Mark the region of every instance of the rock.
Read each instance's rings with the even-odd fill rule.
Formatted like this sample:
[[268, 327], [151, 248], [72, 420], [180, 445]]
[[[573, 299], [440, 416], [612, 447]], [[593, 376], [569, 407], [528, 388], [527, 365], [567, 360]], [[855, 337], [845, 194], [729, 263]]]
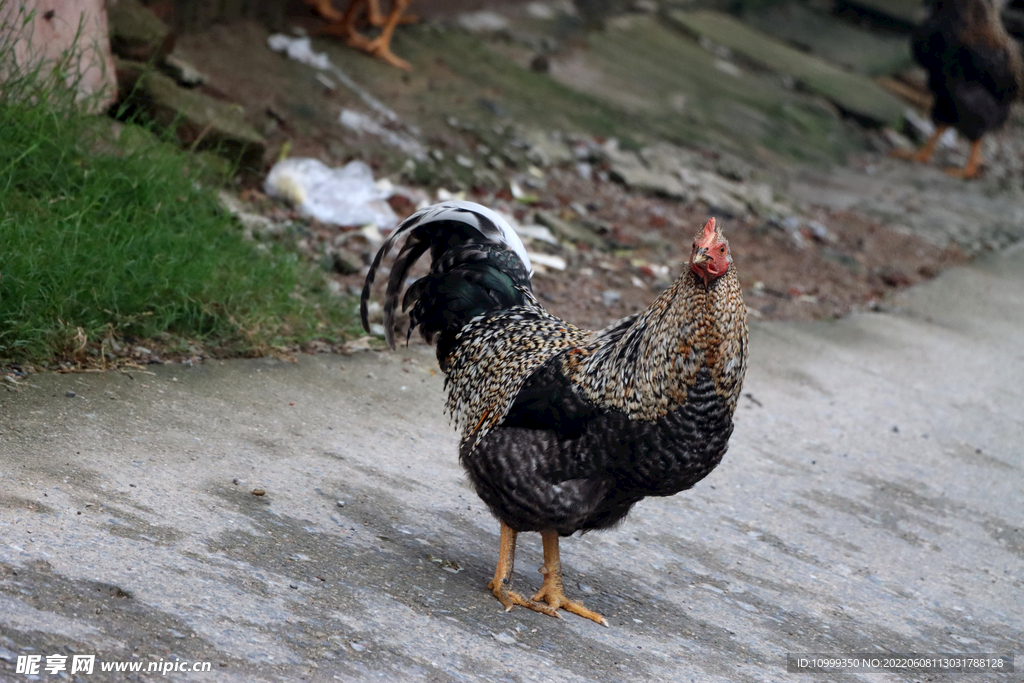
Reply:
[[209, 80], [208, 76], [202, 73], [191, 64], [174, 54], [168, 54], [162, 61], [161, 68], [181, 85], [188, 87], [195, 87], [204, 84]]
[[639, 154], [608, 147], [603, 151], [609, 163], [611, 177], [634, 189], [650, 192], [683, 201], [702, 200], [714, 211], [738, 217], [750, 215], [789, 214], [789, 209], [775, 202], [773, 188], [767, 184], [730, 178], [750, 178], [753, 174], [753, 167], [738, 158], [723, 156], [716, 161], [706, 160], [698, 153], [666, 143], [660, 143], [643, 149]]
[[331, 254], [332, 264], [332, 269], [337, 272], [343, 275], [350, 275], [360, 273], [364, 264], [360, 258], [344, 250], [339, 250]]
[[[831, 63], [870, 77], [894, 73], [911, 64], [910, 41], [905, 34], [892, 31], [872, 30], [835, 13], [801, 2], [762, 3], [741, 15], [744, 21], [756, 28], [780, 40], [795, 46]], [[882, 0], [887, 4], [895, 4], [890, 0]]]
[[277, 222], [264, 215], [248, 210], [244, 204], [236, 197], [222, 190], [218, 194], [218, 198], [222, 206], [242, 224], [246, 237], [252, 239], [270, 239], [283, 234], [289, 229], [290, 223]]
[[164, 59], [174, 47], [175, 35], [152, 11], [138, 0], [117, 0], [108, 6], [108, 16], [110, 27], [110, 41], [112, 52], [120, 58], [141, 62], [155, 62]]
[[907, 149], [913, 149], [914, 145], [908, 137], [903, 134], [898, 132], [891, 128], [886, 127], [883, 131], [883, 136], [890, 148]]
[[570, 243], [583, 243], [591, 247], [599, 249], [606, 249], [607, 245], [603, 239], [592, 231], [581, 225], [565, 221], [546, 211], [537, 211], [536, 216], [536, 222], [550, 229], [552, 233], [560, 239]]
[[539, 166], [544, 167], [572, 162], [574, 158], [574, 154], [559, 134], [537, 130], [531, 130], [522, 132], [521, 137], [527, 148], [526, 155], [528, 161]]
[[457, 21], [462, 28], [472, 33], [492, 33], [505, 31], [509, 29], [509, 22], [507, 18], [496, 12], [485, 10], [480, 11], [465, 13], [458, 16]]
[[869, 14], [875, 14], [893, 21], [897, 24], [908, 27], [918, 25], [927, 17], [928, 11], [925, 4], [917, 0], [843, 0], [843, 4], [862, 10]]
[[636, 153], [606, 148], [605, 152], [609, 162], [609, 174], [612, 179], [622, 183], [633, 189], [652, 193], [683, 201], [689, 201], [693, 196], [680, 179], [677, 174], [660, 169], [656, 170], [648, 167]]
[[844, 112], [870, 125], [892, 125], [900, 120], [904, 108], [901, 101], [870, 79], [862, 75], [846, 71], [820, 59], [791, 47], [752, 28], [730, 15], [710, 10], [684, 11], [670, 11], [666, 16], [670, 23], [686, 32], [712, 41], [762, 66], [791, 77], [803, 87], [827, 99]]
[[749, 204], [744, 198], [741, 184], [728, 180], [708, 171], [682, 169], [681, 173], [685, 183], [692, 188], [696, 197], [705, 202], [713, 214], [722, 212], [734, 217], [742, 217], [748, 214]]
[[726, 153], [722, 153], [714, 164], [714, 170], [720, 175], [728, 179], [736, 181], [749, 181], [754, 174], [754, 168], [747, 162], [736, 156]]
[[159, 126], [172, 130], [182, 145], [189, 148], [210, 150], [239, 163], [241, 168], [252, 171], [260, 170], [265, 149], [265, 140], [245, 119], [240, 107], [216, 100], [198, 91], [182, 89], [169, 77], [152, 69], [141, 63], [122, 59], [115, 59], [120, 98], [126, 103], [143, 111]]

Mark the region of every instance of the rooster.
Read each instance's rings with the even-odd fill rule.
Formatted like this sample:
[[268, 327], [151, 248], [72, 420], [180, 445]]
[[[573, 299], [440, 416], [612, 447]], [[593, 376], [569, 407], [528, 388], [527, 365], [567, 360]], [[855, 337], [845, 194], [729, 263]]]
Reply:
[[931, 114], [936, 127], [928, 141], [916, 152], [896, 151], [893, 155], [923, 163], [929, 162], [940, 137], [951, 125], [973, 143], [965, 168], [946, 169], [948, 174], [967, 179], [978, 177], [981, 165], [981, 142], [984, 134], [1000, 127], [1006, 122], [1013, 102], [1024, 88], [1024, 67], [1019, 47], [1002, 26], [999, 10], [1003, 0], [933, 0], [932, 13], [913, 33], [912, 49], [915, 60], [928, 72], [928, 85], [935, 98]]
[[[532, 292], [530, 259], [519, 237], [502, 217], [477, 203], [446, 202], [420, 210], [404, 221], [381, 247], [369, 269], [362, 294], [361, 319], [368, 330], [368, 302], [375, 276], [385, 256], [401, 238], [405, 242], [391, 269], [383, 304], [386, 342], [394, 349], [399, 297], [410, 314], [409, 336], [417, 326], [426, 341], [434, 344], [448, 395], [446, 408], [461, 431], [460, 460], [478, 494], [500, 522], [500, 553], [490, 589], [508, 611], [517, 605], [557, 617], [561, 608], [607, 626], [605, 618], [564, 595], [559, 552], [559, 537], [617, 525], [644, 496], [668, 496], [692, 487], [718, 465], [726, 451], [747, 361], [746, 310], [728, 244], [713, 217], [694, 238], [688, 269], [644, 311], [596, 332], [582, 330], [546, 312]], [[517, 533], [537, 530], [542, 536], [544, 559], [542, 588], [529, 600], [511, 589]], [[429, 250], [431, 271], [402, 291], [412, 265]]]

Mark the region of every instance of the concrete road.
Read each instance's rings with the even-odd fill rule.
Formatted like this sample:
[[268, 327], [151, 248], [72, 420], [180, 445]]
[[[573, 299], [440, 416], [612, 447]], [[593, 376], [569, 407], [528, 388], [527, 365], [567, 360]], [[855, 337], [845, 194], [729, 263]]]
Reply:
[[[497, 555], [498, 527], [466, 484], [456, 458], [456, 437], [442, 413], [442, 380], [430, 351], [421, 346], [395, 353], [165, 366], [129, 373], [32, 376], [0, 397], [0, 681], [57, 679], [42, 668], [35, 677], [15, 672], [19, 655], [80, 655], [95, 655], [94, 674], [76, 674], [79, 680], [284, 681], [737, 681], [838, 680], [835, 675], [786, 672], [787, 652], [1019, 654], [1014, 674], [858, 673], [840, 680], [1021, 680], [1024, 601], [1024, 250], [942, 275], [903, 297], [894, 310], [811, 324], [754, 324], [749, 374], [730, 451], [717, 471], [690, 493], [641, 502], [622, 528], [562, 542], [569, 590], [609, 618], [609, 629], [567, 614], [561, 621], [521, 609], [506, 613], [486, 589]], [[176, 661], [211, 665], [209, 673], [100, 673], [102, 663]], [[539, 536], [522, 535], [517, 586], [525, 592], [539, 585]]]

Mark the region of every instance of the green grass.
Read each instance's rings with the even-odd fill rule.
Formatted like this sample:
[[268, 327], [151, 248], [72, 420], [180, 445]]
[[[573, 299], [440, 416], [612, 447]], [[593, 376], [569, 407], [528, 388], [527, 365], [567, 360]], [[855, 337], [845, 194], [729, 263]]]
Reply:
[[76, 359], [105, 340], [173, 340], [203, 343], [209, 352], [221, 354], [254, 354], [316, 338], [334, 341], [355, 330], [352, 303], [328, 297], [322, 273], [295, 253], [245, 241], [240, 228], [218, 203], [213, 185], [197, 182], [211, 175], [201, 156], [188, 154], [129, 124], [119, 138], [112, 133], [109, 119], [78, 114], [58, 69], [10, 70], [10, 51], [0, 44], [0, 66], [7, 66], [9, 77], [0, 91], [0, 364]]

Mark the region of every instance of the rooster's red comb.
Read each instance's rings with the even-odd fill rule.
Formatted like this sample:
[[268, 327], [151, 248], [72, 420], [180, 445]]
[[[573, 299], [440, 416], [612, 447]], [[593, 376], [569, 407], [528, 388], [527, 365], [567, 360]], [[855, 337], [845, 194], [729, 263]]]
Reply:
[[708, 242], [712, 240], [716, 237], [716, 220], [713, 216], [704, 226], [702, 240], [704, 242]]

